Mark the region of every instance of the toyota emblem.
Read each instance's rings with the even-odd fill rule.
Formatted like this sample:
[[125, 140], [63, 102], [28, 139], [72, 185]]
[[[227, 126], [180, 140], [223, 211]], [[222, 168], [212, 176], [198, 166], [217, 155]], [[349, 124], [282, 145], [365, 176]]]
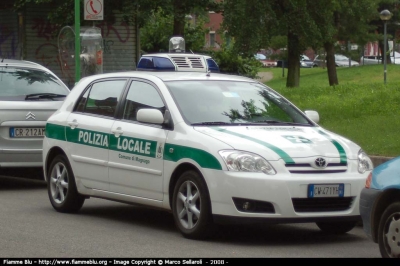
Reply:
[[323, 158], [317, 158], [315, 161], [315, 165], [320, 168], [325, 168], [327, 165], [326, 160]]

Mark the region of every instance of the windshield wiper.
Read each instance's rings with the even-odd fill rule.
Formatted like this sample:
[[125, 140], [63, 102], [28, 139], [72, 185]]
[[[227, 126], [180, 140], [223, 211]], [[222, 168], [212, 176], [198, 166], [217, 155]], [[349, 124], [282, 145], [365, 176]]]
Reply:
[[233, 123], [224, 122], [218, 121], [215, 121], [211, 122], [199, 122], [190, 124], [193, 126], [200, 125], [232, 125]]
[[310, 125], [306, 123], [305, 123], [286, 122], [286, 121], [269, 120], [263, 120], [261, 121], [252, 121], [251, 123], [257, 124], [260, 123], [274, 124], [287, 125]]
[[28, 94], [25, 96], [25, 100], [37, 98], [38, 99], [45, 99], [43, 98], [49, 99], [65, 97], [68, 95], [57, 94], [51, 93], [35, 93], [33, 94]]

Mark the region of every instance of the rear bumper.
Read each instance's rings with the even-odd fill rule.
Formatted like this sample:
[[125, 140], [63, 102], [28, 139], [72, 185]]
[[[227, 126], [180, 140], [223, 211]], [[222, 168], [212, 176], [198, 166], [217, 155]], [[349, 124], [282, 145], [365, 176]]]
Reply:
[[0, 167], [41, 167], [43, 163], [42, 162], [42, 149], [0, 149]]

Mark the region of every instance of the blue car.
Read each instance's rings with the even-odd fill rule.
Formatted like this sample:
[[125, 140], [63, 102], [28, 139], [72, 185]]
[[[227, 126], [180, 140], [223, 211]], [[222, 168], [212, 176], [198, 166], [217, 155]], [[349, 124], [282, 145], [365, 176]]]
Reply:
[[366, 184], [361, 193], [360, 202], [360, 213], [362, 218], [364, 231], [371, 240], [379, 244], [380, 251], [383, 258], [400, 258], [400, 157], [396, 157], [376, 167], [369, 175], [366, 181]]

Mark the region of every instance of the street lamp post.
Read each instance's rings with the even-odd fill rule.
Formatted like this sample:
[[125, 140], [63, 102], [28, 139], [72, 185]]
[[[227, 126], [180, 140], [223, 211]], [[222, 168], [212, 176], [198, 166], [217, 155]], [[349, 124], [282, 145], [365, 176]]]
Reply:
[[392, 17], [392, 13], [389, 10], [385, 9], [380, 12], [380, 17], [383, 22], [384, 22], [384, 52], [383, 56], [384, 60], [384, 84], [386, 84], [386, 77], [387, 69], [386, 71], [387, 59], [386, 53], [387, 47], [386, 49], [387, 43], [387, 21]]
[[192, 15], [189, 14], [185, 16], [185, 18], [187, 21], [187, 26], [190, 27], [192, 19], [193, 19]]

